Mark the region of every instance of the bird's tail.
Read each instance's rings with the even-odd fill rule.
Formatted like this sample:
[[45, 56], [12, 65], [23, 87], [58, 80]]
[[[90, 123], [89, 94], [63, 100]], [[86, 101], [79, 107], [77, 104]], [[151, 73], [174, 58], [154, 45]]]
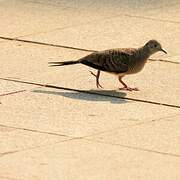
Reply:
[[81, 63], [78, 61], [65, 61], [63, 62], [51, 62], [47, 63], [51, 65], [49, 66], [58, 66], [71, 65]]

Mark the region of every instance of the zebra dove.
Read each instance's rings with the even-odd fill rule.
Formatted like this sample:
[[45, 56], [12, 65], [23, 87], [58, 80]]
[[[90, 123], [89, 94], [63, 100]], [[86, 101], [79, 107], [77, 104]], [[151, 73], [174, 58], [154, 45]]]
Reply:
[[102, 87], [99, 82], [100, 71], [104, 71], [118, 76], [119, 82], [124, 86], [119, 90], [137, 91], [140, 89], [136, 88], [132, 88], [126, 85], [127, 84], [122, 81], [122, 78], [126, 75], [133, 74], [137, 73], [142, 70], [149, 57], [153, 54], [159, 51], [161, 51], [167, 54], [167, 52], [166, 51], [162, 49], [161, 45], [158, 41], [154, 40], [149, 40], [144, 46], [137, 48], [123, 48], [111, 49], [92, 53], [75, 61], [55, 62], [49, 62], [50, 66], [61, 66], [74, 64], [78, 64], [80, 63], [91, 67], [98, 70], [96, 75], [92, 72], [90, 71], [92, 75], [96, 76], [96, 84], [97, 88]]

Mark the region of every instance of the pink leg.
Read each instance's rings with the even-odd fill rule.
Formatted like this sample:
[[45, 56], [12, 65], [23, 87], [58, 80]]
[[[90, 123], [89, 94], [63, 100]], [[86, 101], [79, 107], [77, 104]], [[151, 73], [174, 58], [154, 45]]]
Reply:
[[118, 89], [122, 90], [133, 91], [139, 91], [139, 89], [137, 88], [132, 88], [127, 86], [127, 84], [126, 84], [122, 81], [122, 77], [120, 75], [119, 77], [119, 81], [123, 86], [123, 87]]

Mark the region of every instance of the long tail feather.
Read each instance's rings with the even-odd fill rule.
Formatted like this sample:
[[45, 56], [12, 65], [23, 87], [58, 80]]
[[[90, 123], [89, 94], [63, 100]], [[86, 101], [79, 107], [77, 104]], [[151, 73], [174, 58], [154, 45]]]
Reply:
[[51, 65], [49, 66], [58, 66], [71, 65], [81, 63], [78, 61], [65, 61], [63, 62], [51, 62], [47, 63]]

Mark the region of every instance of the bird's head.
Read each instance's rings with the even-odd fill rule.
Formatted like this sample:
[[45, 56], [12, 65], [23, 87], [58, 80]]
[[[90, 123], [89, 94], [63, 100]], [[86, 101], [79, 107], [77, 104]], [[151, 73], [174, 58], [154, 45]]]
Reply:
[[157, 53], [155, 52], [161, 51], [165, 53], [166, 54], [168, 53], [164, 50], [163, 50], [161, 45], [158, 41], [154, 40], [151, 40], [149, 41], [145, 44], [146, 49], [147, 47], [149, 51], [151, 54]]

